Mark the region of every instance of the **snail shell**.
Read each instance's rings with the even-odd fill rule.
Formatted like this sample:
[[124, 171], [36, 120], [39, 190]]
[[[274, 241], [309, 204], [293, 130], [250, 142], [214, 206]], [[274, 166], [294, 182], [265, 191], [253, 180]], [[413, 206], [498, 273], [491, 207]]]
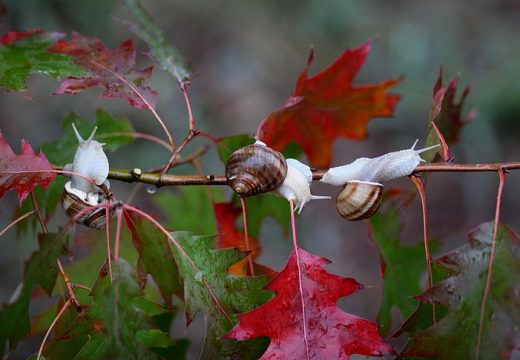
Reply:
[[226, 168], [226, 177], [229, 185], [239, 196], [244, 197], [255, 195], [259, 193], [268, 192], [274, 190], [282, 184], [287, 174], [287, 164], [282, 154], [267, 147], [263, 142], [257, 141], [256, 143], [244, 147], [234, 152], [227, 161]]
[[345, 219], [353, 221], [365, 219], [371, 217], [379, 208], [382, 202], [383, 185], [379, 183], [353, 180], [348, 182], [338, 195], [336, 201], [336, 206], [339, 213]]
[[[86, 209], [100, 204], [107, 203], [103, 196], [97, 193], [86, 193], [80, 190], [73, 188], [72, 181], [68, 181], [65, 186], [61, 201], [63, 209], [70, 218], [74, 218], [84, 210]], [[104, 207], [98, 207], [85, 212], [75, 219], [76, 223], [81, 223], [91, 228], [98, 229], [104, 229], [106, 225], [106, 211]], [[109, 213], [110, 216], [114, 213], [111, 207]]]

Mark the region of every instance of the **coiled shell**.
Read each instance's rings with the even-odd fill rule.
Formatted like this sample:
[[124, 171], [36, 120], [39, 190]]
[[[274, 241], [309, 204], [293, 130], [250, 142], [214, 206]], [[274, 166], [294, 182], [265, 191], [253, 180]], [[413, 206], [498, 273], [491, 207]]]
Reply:
[[354, 180], [348, 182], [338, 195], [336, 201], [337, 210], [342, 217], [348, 220], [355, 221], [369, 218], [376, 212], [382, 203], [383, 185], [379, 183], [360, 181]]
[[246, 146], [234, 152], [227, 161], [226, 168], [226, 177], [229, 185], [239, 196], [243, 197], [252, 196], [261, 193], [272, 191], [282, 184], [287, 174], [287, 164], [285, 159], [282, 154], [267, 147], [264, 143], [258, 141], [254, 144]]
[[[62, 206], [65, 212], [70, 218], [74, 218], [84, 210], [86, 209], [100, 204], [107, 203], [107, 202], [102, 195], [91, 193], [85, 193], [79, 190], [72, 188], [71, 181], [68, 181], [65, 185], [61, 200]], [[98, 207], [85, 212], [78, 217], [75, 221], [95, 229], [104, 229], [106, 225], [106, 211], [104, 207]], [[109, 216], [113, 216], [113, 210], [111, 207], [109, 211]]]

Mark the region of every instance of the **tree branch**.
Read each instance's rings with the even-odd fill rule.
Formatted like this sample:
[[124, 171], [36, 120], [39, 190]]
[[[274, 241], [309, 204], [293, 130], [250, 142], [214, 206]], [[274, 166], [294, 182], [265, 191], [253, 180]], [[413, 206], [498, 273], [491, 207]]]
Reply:
[[[111, 169], [108, 178], [125, 182], [137, 182], [159, 186], [205, 185], [228, 185], [225, 176], [208, 174], [209, 175], [178, 175], [143, 172], [139, 169], [135, 168], [133, 169]], [[471, 164], [456, 164], [440, 163], [422, 164], [418, 166], [412, 174], [417, 174], [425, 172], [496, 172], [502, 170], [506, 172], [514, 170], [520, 169], [520, 162], [507, 162], [505, 163]], [[320, 180], [327, 170], [317, 170], [313, 172], [313, 180]], [[61, 170], [62, 166], [54, 165], [56, 170]]]

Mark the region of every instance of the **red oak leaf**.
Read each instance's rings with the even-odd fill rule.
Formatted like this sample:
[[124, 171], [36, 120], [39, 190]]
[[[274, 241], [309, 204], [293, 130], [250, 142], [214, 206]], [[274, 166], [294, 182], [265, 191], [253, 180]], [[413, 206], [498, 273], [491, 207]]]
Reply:
[[6, 34], [0, 36], [0, 44], [4, 45], [8, 45], [14, 43], [23, 39], [34, 35], [41, 34], [45, 31], [37, 29], [36, 29], [29, 29], [31, 30], [27, 30], [19, 32], [9, 32]]
[[[251, 250], [251, 257], [256, 258], [260, 252], [257, 239], [248, 237], [249, 249], [247, 249], [245, 242], [244, 232], [236, 229], [236, 222], [237, 218], [242, 217], [242, 209], [231, 203], [214, 203], [214, 211], [218, 233], [215, 246], [217, 249], [228, 248], [238, 248], [243, 251]], [[252, 275], [249, 268], [248, 258], [245, 258], [233, 265], [228, 270], [229, 273], [235, 275]], [[255, 275], [263, 275], [274, 276], [275, 271], [265, 266], [253, 262], [253, 266], [255, 271]]]
[[398, 79], [385, 81], [378, 84], [357, 86], [351, 83], [363, 64], [370, 50], [371, 43], [367, 42], [355, 50], [348, 49], [329, 67], [312, 77], [307, 77], [309, 68], [313, 58], [313, 52], [309, 57], [307, 66], [300, 75], [293, 93], [282, 108], [268, 115], [262, 122], [257, 131], [257, 137], [273, 148], [280, 151], [291, 141], [298, 143], [306, 154], [311, 165], [315, 167], [329, 167], [332, 159], [332, 148], [334, 140], [339, 137], [355, 140], [363, 139], [366, 135], [366, 124], [375, 117], [389, 117], [393, 115], [394, 108], [400, 97], [395, 94], [387, 94], [387, 90], [399, 82]]
[[141, 109], [155, 108], [158, 93], [150, 87], [151, 75], [153, 67], [149, 67], [143, 70], [137, 70], [135, 66], [135, 46], [131, 40], [127, 40], [121, 43], [117, 50], [109, 50], [98, 38], [86, 36], [73, 32], [71, 41], [60, 39], [48, 50], [54, 53], [65, 54], [73, 56], [75, 62], [87, 71], [87, 75], [79, 77], [70, 77], [61, 83], [55, 94], [67, 93], [73, 95], [91, 87], [104, 87], [105, 91], [99, 96], [103, 98], [119, 98], [126, 99], [131, 106]]
[[475, 118], [477, 114], [473, 108], [466, 116], [462, 117], [462, 109], [466, 98], [470, 92], [469, 86], [464, 89], [459, 101], [455, 103], [455, 98], [458, 82], [457, 78], [453, 79], [445, 86], [443, 86], [443, 70], [440, 66], [437, 80], [433, 89], [433, 100], [426, 146], [441, 144], [441, 146], [438, 150], [429, 152], [423, 157], [429, 162], [433, 161], [437, 156], [437, 154], [441, 156], [443, 161], [447, 162], [454, 159], [448, 146], [460, 142], [460, 134], [462, 127]]
[[[0, 199], [4, 196], [6, 192], [14, 189], [17, 193], [21, 203], [38, 183], [45, 189], [57, 174], [46, 171], [54, 169], [41, 151], [37, 156], [29, 143], [22, 139], [21, 144], [21, 155], [16, 155], [12, 150], [0, 132]], [[22, 172], [27, 170], [34, 171], [38, 171], [33, 173]], [[23, 171], [20, 173], [14, 173], [17, 171]]]
[[[241, 340], [265, 336], [270, 338], [270, 344], [261, 359], [348, 359], [351, 354], [359, 354], [377, 356], [394, 353], [392, 347], [379, 336], [377, 324], [341, 311], [336, 305], [339, 298], [354, 293], [364, 287], [352, 278], [346, 278], [328, 273], [323, 267], [331, 261], [299, 249], [292, 252], [285, 267], [265, 288], [275, 292], [276, 296], [265, 304], [239, 316], [239, 324], [224, 337]], [[301, 274], [301, 287], [299, 279]]]

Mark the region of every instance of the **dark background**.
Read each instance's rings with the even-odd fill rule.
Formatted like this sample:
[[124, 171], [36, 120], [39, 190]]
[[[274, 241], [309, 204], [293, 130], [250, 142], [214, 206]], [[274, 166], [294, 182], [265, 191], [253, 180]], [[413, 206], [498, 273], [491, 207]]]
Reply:
[[[433, 86], [440, 63], [444, 66], [445, 78], [460, 77], [460, 90], [469, 83], [472, 89], [464, 110], [478, 109], [478, 118], [462, 130], [462, 143], [451, 148], [458, 163], [520, 161], [520, 83], [520, 3], [516, 1], [437, 1], [429, 3], [413, 1], [217, 1], [151, 1], [144, 4], [172, 42], [191, 62], [196, 72], [190, 92], [198, 127], [216, 137], [242, 133], [253, 134], [261, 120], [269, 113], [281, 106], [293, 89], [297, 76], [303, 68], [311, 45], [315, 47], [315, 60], [311, 70], [316, 72], [328, 65], [348, 47], [356, 47], [368, 39], [373, 39], [373, 49], [355, 84], [373, 83], [403, 75], [404, 79], [395, 89], [402, 97], [393, 119], [374, 119], [368, 126], [370, 137], [362, 142], [337, 141], [334, 146], [334, 165], [349, 162], [360, 156], [377, 156], [386, 152], [408, 148], [417, 137], [424, 144]], [[28, 82], [31, 100], [16, 93], [1, 93], [0, 98], [0, 129], [15, 150], [19, 152], [19, 139], [26, 138], [35, 146], [61, 137], [61, 118], [71, 111], [93, 120], [96, 108], [103, 108], [118, 116], [128, 116], [138, 131], [164, 136], [150, 113], [130, 108], [123, 100], [97, 99], [98, 89], [90, 90], [75, 96], [50, 96], [58, 84], [53, 79], [42, 76], [31, 76]], [[341, 220], [330, 202], [316, 202], [310, 204], [296, 221], [302, 248], [334, 261], [327, 269], [373, 287], [340, 301], [340, 305], [352, 313], [371, 319], [376, 319], [382, 284], [377, 254], [367, 238], [366, 222], [351, 223]], [[466, 232], [478, 224], [493, 219], [498, 175], [491, 173], [437, 173], [429, 176], [427, 191], [431, 234], [443, 241], [440, 253], [464, 243]], [[130, 19], [128, 11], [117, 1], [7, 0], [9, 15], [1, 20], [1, 33], [36, 28], [98, 36], [108, 47], [115, 48], [122, 40], [134, 36], [114, 18]], [[0, 265], [0, 300], [6, 301], [19, 283], [23, 269], [22, 260], [34, 249], [34, 239], [16, 239], [12, 230], [1, 238]], [[173, 79], [156, 69], [153, 84], [159, 93], [158, 112], [163, 115], [178, 142], [186, 132], [187, 116], [182, 98]], [[280, 270], [291, 250], [291, 244], [274, 221], [268, 219], [262, 231], [261, 241], [264, 251], [259, 261]], [[165, 161], [168, 154], [145, 142], [137, 142], [110, 157], [111, 165], [117, 167], [145, 167]], [[513, 172], [508, 175], [504, 194], [502, 220], [520, 231], [518, 189], [520, 174]], [[420, 242], [422, 221], [418, 204], [412, 204], [405, 214], [406, 222], [403, 239], [407, 243]], [[17, 202], [14, 192], [1, 200], [0, 227], [9, 222]], [[213, 148], [202, 161], [208, 172], [223, 174], [223, 168]], [[153, 196], [143, 191], [141, 206], [156, 211], [147, 199], [173, 189], [162, 189]], [[314, 194], [334, 194], [330, 187], [315, 185]], [[23, 345], [29, 354], [37, 349], [40, 340]], [[182, 336], [182, 316], [174, 328], [175, 337]], [[409, 186], [407, 179], [392, 182], [389, 186]], [[115, 186], [122, 195], [132, 188], [126, 185]], [[198, 345], [197, 330], [187, 330]], [[147, 66], [150, 62], [142, 55], [139, 66]], [[193, 169], [186, 165], [179, 172], [194, 173]], [[139, 52], [147, 47], [137, 39]]]

